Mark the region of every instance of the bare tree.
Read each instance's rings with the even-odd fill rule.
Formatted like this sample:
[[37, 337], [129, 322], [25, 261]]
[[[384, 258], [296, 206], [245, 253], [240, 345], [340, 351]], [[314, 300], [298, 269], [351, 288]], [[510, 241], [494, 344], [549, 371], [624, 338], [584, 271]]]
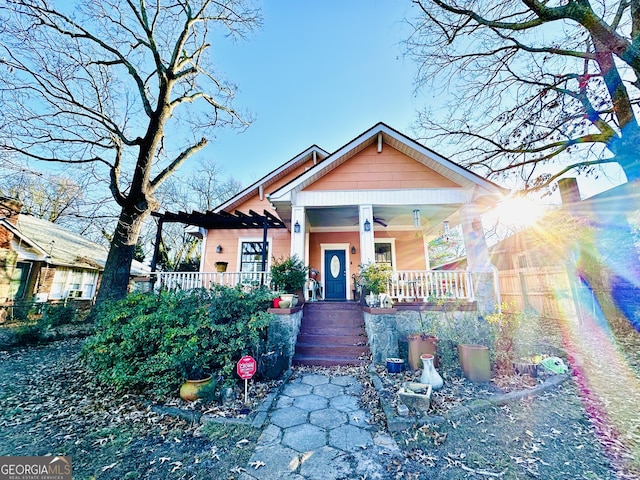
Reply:
[[[196, 169], [185, 177], [175, 175], [165, 183], [157, 192], [157, 196], [161, 203], [167, 206], [167, 210], [176, 211], [208, 211], [224, 202], [240, 191], [242, 184], [232, 177], [225, 177], [223, 168], [213, 160], [207, 158], [199, 161]], [[186, 230], [184, 225], [177, 223], [165, 223], [163, 227], [163, 238], [157, 265], [166, 271], [176, 271], [184, 268], [197, 269], [198, 265], [200, 241]], [[148, 238], [155, 238], [155, 233]]]
[[638, 103], [640, 96], [640, 0], [583, 0], [549, 1], [529, 0], [498, 2], [491, 0], [414, 0], [420, 11], [407, 44], [408, 54], [419, 63], [418, 85], [436, 88], [441, 84], [452, 96], [452, 100], [442, 107], [444, 115], [438, 116], [429, 108], [420, 113], [418, 123], [423, 138], [455, 144], [461, 162], [490, 177], [511, 177], [526, 189], [545, 189], [567, 172], [598, 174], [604, 164], [617, 162], [630, 181], [640, 178]]
[[243, 0], [155, 0], [79, 0], [70, 4], [45, 0], [6, 0], [0, 7], [0, 43], [1, 53], [0, 93], [5, 108], [0, 114], [0, 148], [35, 159], [90, 167], [96, 175], [108, 179], [110, 191], [120, 210], [97, 302], [125, 296], [132, 257], [143, 221], [158, 204], [154, 192], [188, 158], [205, 147], [215, 128], [231, 124], [244, 128], [249, 122], [231, 106], [236, 88], [224, 81], [207, 60], [217, 27], [222, 34], [242, 37], [260, 24], [259, 13]]

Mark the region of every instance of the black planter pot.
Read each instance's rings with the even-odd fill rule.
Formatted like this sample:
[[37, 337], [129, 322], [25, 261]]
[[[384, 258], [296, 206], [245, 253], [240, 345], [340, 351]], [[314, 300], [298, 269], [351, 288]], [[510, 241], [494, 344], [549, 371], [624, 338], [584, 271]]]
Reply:
[[260, 356], [258, 360], [257, 372], [260, 377], [264, 379], [271, 380], [279, 378], [288, 367], [288, 358], [281, 352], [270, 352]]

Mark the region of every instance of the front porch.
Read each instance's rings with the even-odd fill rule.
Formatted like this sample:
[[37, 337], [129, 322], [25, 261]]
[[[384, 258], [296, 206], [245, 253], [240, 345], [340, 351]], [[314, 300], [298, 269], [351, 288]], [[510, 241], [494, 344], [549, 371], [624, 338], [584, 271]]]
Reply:
[[[466, 302], [472, 302], [476, 301], [474, 276], [484, 275], [480, 272], [476, 274], [465, 270], [400, 270], [394, 271], [386, 289], [387, 295], [396, 303], [431, 303], [443, 300], [450, 300]], [[187, 290], [197, 288], [211, 288], [217, 285], [229, 287], [241, 286], [247, 289], [252, 289], [262, 285], [270, 285], [270, 271], [257, 271], [255, 272], [156, 272], [152, 274], [155, 289], [178, 290]], [[311, 288], [304, 288], [305, 301], [312, 299]], [[325, 286], [320, 278], [321, 289], [325, 292]]]

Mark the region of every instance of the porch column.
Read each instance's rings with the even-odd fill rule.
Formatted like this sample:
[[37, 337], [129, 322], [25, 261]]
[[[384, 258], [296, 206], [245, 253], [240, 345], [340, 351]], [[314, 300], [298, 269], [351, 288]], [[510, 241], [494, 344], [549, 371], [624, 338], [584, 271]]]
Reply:
[[461, 222], [467, 255], [467, 261], [468, 269], [475, 272], [491, 272], [492, 268], [488, 253], [488, 249], [480, 217], [480, 214], [475, 204], [465, 204], [461, 210]]
[[[305, 207], [292, 206], [291, 229], [291, 250], [290, 252], [291, 256], [295, 255], [304, 262], [305, 260], [305, 249], [306, 227], [306, 222]], [[295, 232], [298, 225], [299, 227], [299, 232]]]
[[495, 287], [493, 268], [489, 258], [488, 249], [480, 217], [480, 213], [476, 205], [472, 204], [465, 204], [461, 210], [461, 222], [467, 255], [467, 270], [471, 273], [473, 285], [479, 315], [494, 313], [496, 305], [499, 301]]
[[[373, 263], [375, 259], [374, 230], [373, 213], [373, 209], [372, 205], [359, 205], [359, 223], [360, 245], [360, 254], [361, 264]], [[368, 221], [369, 227], [369, 231], [365, 231], [365, 225]]]

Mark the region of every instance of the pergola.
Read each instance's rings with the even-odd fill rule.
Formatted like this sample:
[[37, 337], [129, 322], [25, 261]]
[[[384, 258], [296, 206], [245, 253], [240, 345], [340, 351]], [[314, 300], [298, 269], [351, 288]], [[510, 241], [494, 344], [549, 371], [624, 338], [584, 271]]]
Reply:
[[266, 268], [267, 260], [267, 233], [269, 228], [286, 228], [285, 224], [277, 217], [269, 211], [264, 210], [262, 215], [252, 210], [247, 214], [236, 210], [234, 214], [225, 211], [217, 212], [210, 211], [204, 212], [193, 211], [190, 213], [180, 211], [176, 213], [170, 212], [153, 212], [150, 214], [158, 219], [158, 225], [154, 252], [151, 264], [151, 271], [155, 273], [161, 239], [163, 223], [168, 222], [180, 223], [210, 229], [263, 229], [262, 268], [263, 272]]

